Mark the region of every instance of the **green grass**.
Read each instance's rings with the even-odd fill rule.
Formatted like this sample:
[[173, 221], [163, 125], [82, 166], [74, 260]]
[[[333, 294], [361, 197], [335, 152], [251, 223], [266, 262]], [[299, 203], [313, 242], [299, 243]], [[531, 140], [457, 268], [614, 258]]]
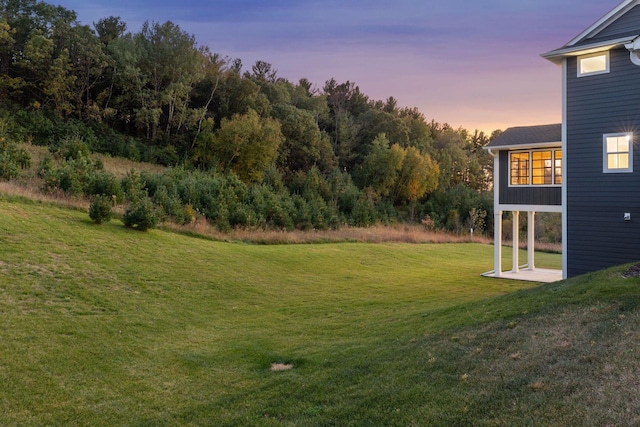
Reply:
[[[366, 244], [358, 243], [267, 246], [217, 242], [154, 230], [145, 234], [124, 228], [118, 220], [96, 227], [86, 214], [0, 195], [0, 425], [307, 425], [611, 425], [640, 416], [638, 398], [623, 391], [638, 385], [639, 333], [637, 279], [624, 279], [615, 271], [545, 286], [479, 277], [492, 266], [492, 246], [477, 244]], [[536, 265], [559, 268], [560, 255], [538, 254]], [[272, 372], [272, 363], [292, 364], [292, 370]]]

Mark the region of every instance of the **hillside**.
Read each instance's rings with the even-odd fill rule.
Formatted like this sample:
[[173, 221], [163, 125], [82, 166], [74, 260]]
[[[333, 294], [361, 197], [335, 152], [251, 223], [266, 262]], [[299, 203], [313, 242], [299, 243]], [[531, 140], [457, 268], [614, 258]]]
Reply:
[[[492, 262], [492, 247], [479, 244], [393, 244], [253, 245], [209, 241], [158, 230], [142, 233], [127, 229], [117, 221], [96, 227], [85, 213], [0, 195], [0, 306], [3, 324], [0, 340], [0, 425], [563, 425], [635, 425], [640, 418], [640, 403], [633, 392], [640, 381], [639, 278], [623, 278], [624, 267], [545, 286], [483, 278], [478, 275]], [[559, 255], [540, 254], [539, 262], [552, 266], [559, 262]]]
[[[265, 228], [277, 230], [335, 229], [344, 226], [366, 227], [377, 224], [416, 223], [426, 219], [434, 228], [460, 234], [472, 228], [477, 232], [491, 229], [492, 214], [491, 187], [492, 156], [483, 148], [500, 130], [489, 133], [458, 128], [426, 118], [417, 108], [399, 105], [393, 95], [384, 100], [372, 99], [353, 81], [312, 82], [304, 77], [295, 82], [278, 75], [277, 67], [261, 59], [250, 65], [198, 43], [194, 36], [170, 21], [162, 23], [150, 18], [135, 32], [118, 16], [106, 16], [87, 26], [78, 22], [76, 12], [39, 0], [23, 0], [1, 4], [0, 81], [4, 82], [0, 102], [0, 180], [15, 180], [29, 163], [36, 167], [48, 190], [90, 197], [118, 189], [113, 177], [85, 159], [88, 152], [176, 168], [153, 182], [141, 182], [156, 205], [177, 223], [185, 221], [183, 208], [201, 211], [212, 225], [220, 229]], [[15, 145], [25, 143], [46, 147], [52, 151], [43, 164], [27, 156]], [[194, 190], [209, 188], [208, 195]]]

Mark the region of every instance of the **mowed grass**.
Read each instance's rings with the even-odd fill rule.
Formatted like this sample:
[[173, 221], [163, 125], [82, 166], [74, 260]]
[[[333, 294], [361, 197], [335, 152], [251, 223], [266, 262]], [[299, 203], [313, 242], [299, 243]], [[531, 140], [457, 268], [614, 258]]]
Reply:
[[[624, 420], [640, 420], [638, 397], [621, 394], [638, 383], [640, 346], [637, 279], [623, 279], [618, 272], [603, 272], [596, 283], [582, 279], [543, 286], [523, 282], [488, 279], [478, 275], [492, 267], [492, 246], [477, 244], [376, 244], [254, 245], [210, 241], [157, 230], [145, 234], [127, 229], [118, 221], [96, 227], [86, 213], [0, 196], [0, 425], [16, 425], [574, 425], [624, 424]], [[537, 265], [559, 268], [560, 255], [538, 254]], [[292, 368], [273, 372], [273, 363]]]

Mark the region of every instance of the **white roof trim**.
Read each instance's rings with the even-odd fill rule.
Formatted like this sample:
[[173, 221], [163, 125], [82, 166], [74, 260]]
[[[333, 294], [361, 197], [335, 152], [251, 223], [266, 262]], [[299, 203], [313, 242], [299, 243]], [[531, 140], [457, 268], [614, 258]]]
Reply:
[[629, 10], [638, 4], [639, 4], [640, 0], [625, 0], [577, 36], [569, 42], [566, 46], [573, 46], [587, 38], [593, 37], [603, 30], [613, 22], [623, 15]]
[[604, 41], [597, 43], [587, 45], [563, 47], [543, 54], [541, 56], [546, 59], [560, 64], [563, 57], [577, 56], [609, 50], [615, 47], [620, 47], [630, 43], [637, 39], [640, 35], [633, 35], [617, 39]]
[[503, 151], [507, 150], [511, 151], [518, 150], [525, 150], [543, 148], [560, 148], [562, 144], [560, 140], [556, 142], [542, 142], [538, 143], [518, 144], [482, 147], [487, 150], [498, 151]]

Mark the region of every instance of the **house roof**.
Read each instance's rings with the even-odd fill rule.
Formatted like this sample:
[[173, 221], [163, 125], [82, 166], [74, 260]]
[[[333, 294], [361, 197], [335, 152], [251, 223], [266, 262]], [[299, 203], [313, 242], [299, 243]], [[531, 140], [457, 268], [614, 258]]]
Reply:
[[622, 46], [633, 41], [640, 36], [640, 28], [636, 31], [625, 31], [619, 34], [611, 34], [598, 37], [608, 28], [632, 9], [640, 4], [640, 0], [624, 0], [617, 6], [570, 41], [565, 45], [559, 48], [543, 54], [540, 56], [556, 63], [561, 63], [562, 59], [568, 56], [575, 56], [609, 49]]
[[556, 146], [560, 145], [562, 138], [562, 124], [549, 124], [544, 125], [517, 127], [508, 128], [486, 146], [487, 149], [496, 149], [500, 150], [505, 149], [532, 148], [551, 146]]

